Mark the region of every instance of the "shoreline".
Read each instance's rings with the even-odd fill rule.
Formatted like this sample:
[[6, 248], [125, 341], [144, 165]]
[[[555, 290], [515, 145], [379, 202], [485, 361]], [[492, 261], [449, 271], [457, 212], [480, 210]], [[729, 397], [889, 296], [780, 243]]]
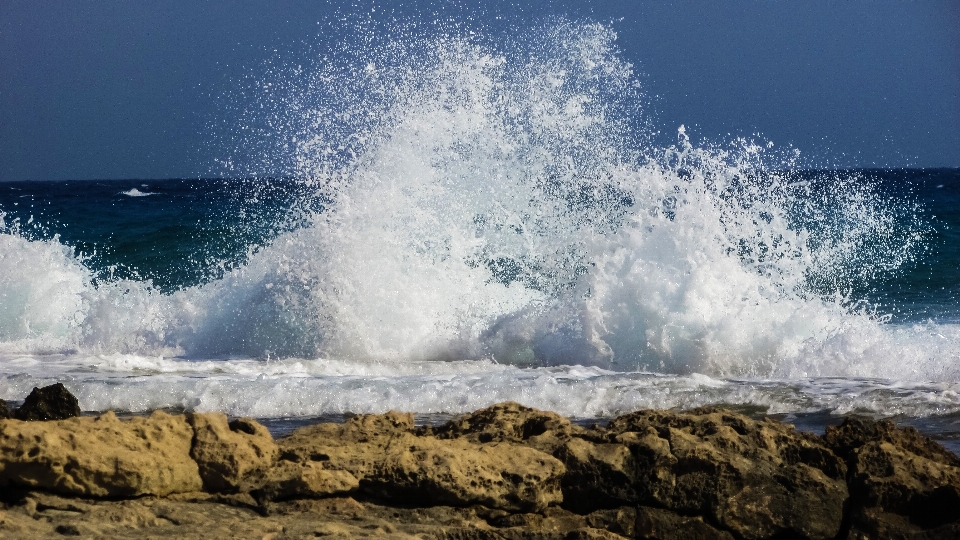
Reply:
[[850, 417], [820, 436], [799, 432], [792, 426], [769, 418], [757, 420], [727, 409], [701, 408], [683, 412], [644, 410], [622, 415], [603, 426], [581, 426], [560, 415], [508, 402], [475, 411], [439, 425], [416, 425], [412, 413], [357, 415], [341, 423], [316, 423], [275, 439], [260, 422], [244, 418], [231, 420], [219, 413], [168, 414], [162, 411], [121, 420], [113, 413], [44, 421], [0, 420], [0, 537], [43, 538], [59, 535], [152, 538], [177, 537], [305, 538], [315, 536], [425, 538], [876, 538], [880, 537], [939, 538], [960, 536], [960, 458], [911, 428], [898, 428], [889, 422]]

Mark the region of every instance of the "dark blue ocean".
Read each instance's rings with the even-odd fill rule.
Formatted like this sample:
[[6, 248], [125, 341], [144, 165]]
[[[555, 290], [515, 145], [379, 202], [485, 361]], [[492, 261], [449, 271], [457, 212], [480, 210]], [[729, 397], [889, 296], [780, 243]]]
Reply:
[[[291, 179], [201, 179], [42, 181], [6, 183], [0, 187], [0, 206], [6, 231], [34, 240], [56, 239], [69, 248], [99, 280], [133, 279], [150, 282], [155, 288], [166, 293], [220, 279], [225, 271], [246, 263], [248, 254], [273, 241], [279, 234], [307, 225], [300, 215], [305, 206], [320, 212], [329, 201], [318, 195], [318, 190]], [[867, 184], [877, 200], [900, 209], [901, 233], [911, 229], [922, 234], [922, 246], [912, 258], [896, 268], [872, 274], [866, 280], [848, 283], [842, 292], [868, 304], [895, 323], [921, 322], [960, 323], [960, 169], [866, 169], [792, 172], [796, 177], [829, 182], [837, 179]]]
[[613, 32], [604, 25], [564, 23], [528, 42], [503, 45], [468, 37], [440, 36], [409, 49], [392, 42], [311, 66], [269, 70], [224, 106], [237, 134], [214, 143], [224, 148], [217, 179], [0, 182], [0, 399], [21, 400], [32, 387], [62, 380], [88, 411], [209, 410], [286, 421], [397, 409], [438, 419], [509, 399], [582, 419], [606, 418], [643, 407], [680, 408], [718, 404], [782, 418], [814, 430], [854, 412], [914, 425], [956, 448], [960, 435], [960, 177], [959, 170], [809, 170], [800, 151], [763, 140], [696, 141], [679, 125], [675, 144], [657, 147], [631, 65], [619, 57]]

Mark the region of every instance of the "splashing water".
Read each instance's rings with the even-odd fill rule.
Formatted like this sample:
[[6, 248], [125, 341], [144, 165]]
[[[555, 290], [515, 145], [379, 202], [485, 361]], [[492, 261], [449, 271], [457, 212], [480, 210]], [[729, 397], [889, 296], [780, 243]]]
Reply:
[[[143, 280], [99, 280], [57, 240], [29, 241], [14, 231], [0, 235], [0, 353], [35, 355], [54, 352], [88, 358], [171, 356], [194, 360], [193, 365], [234, 365], [218, 358], [280, 358], [396, 367], [400, 377], [411, 363], [458, 359], [470, 374], [479, 366], [497, 378], [535, 366], [595, 366], [597, 378], [628, 371], [793, 380], [833, 376], [957, 382], [958, 333], [948, 325], [892, 325], [855, 293], [873, 278], [895, 272], [922, 252], [926, 227], [914, 209], [879, 198], [865, 179], [799, 174], [794, 153], [746, 140], [696, 147], [681, 126], [677, 144], [665, 149], [651, 145], [652, 122], [642, 113], [645, 99], [629, 64], [620, 59], [612, 29], [600, 24], [556, 21], [525, 34], [525, 41], [496, 42], [479, 35], [448, 33], [363, 43], [310, 66], [272, 68], [247, 88], [233, 154], [223, 160], [237, 174], [286, 174], [307, 187], [291, 218], [304, 225], [249, 253], [246, 263], [204, 284], [164, 294]], [[586, 414], [616, 409], [608, 403], [569, 409]]]

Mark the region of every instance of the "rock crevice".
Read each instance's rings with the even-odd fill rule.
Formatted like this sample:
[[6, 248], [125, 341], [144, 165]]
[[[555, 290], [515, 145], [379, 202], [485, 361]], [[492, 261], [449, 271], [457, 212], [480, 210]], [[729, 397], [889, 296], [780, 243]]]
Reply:
[[[0, 488], [9, 495], [0, 512], [0, 532], [28, 538], [62, 531], [119, 536], [147, 530], [162, 536], [213, 536], [225, 520], [241, 520], [249, 530], [302, 531], [361, 537], [365, 526], [384, 535], [450, 538], [701, 538], [734, 539], [801, 538], [940, 538], [960, 535], [960, 459], [912, 429], [901, 429], [888, 422], [850, 418], [821, 437], [800, 433], [789, 425], [709, 407], [682, 412], [644, 410], [620, 416], [605, 426], [581, 427], [554, 413], [503, 402], [438, 426], [414, 426], [413, 415], [393, 412], [353, 417], [345, 423], [309, 425], [275, 441], [257, 421], [214, 413], [154, 414], [122, 421], [113, 414], [45, 421], [0, 420]], [[200, 510], [220, 517], [204, 521], [197, 516]], [[107, 515], [114, 525], [96, 524]]]

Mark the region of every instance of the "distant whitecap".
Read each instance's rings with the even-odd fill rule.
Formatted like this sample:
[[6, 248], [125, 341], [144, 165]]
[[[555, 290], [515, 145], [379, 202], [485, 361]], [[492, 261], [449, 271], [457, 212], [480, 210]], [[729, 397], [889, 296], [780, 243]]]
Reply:
[[142, 197], [154, 195], [157, 193], [147, 192], [142, 192], [136, 188], [129, 189], [131, 190], [121, 192], [121, 194], [132, 197]]

